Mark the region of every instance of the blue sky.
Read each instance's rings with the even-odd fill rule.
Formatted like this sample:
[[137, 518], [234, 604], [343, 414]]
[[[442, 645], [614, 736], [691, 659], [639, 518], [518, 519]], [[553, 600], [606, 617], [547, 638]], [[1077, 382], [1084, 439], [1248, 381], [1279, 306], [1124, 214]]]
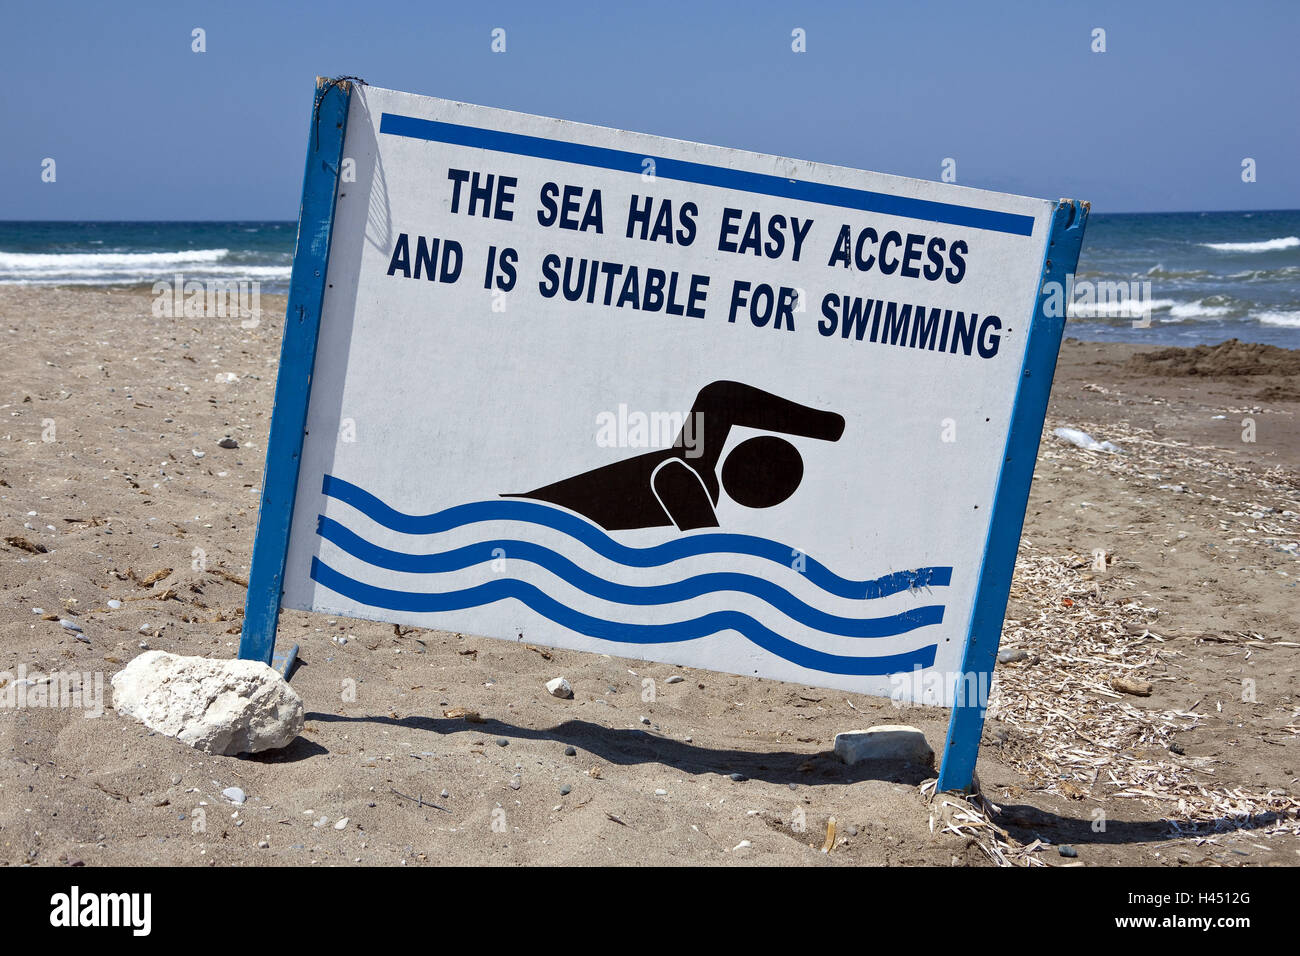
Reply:
[[[0, 219], [295, 219], [315, 75], [350, 73], [379, 86], [651, 133], [935, 180], [945, 158], [954, 158], [958, 183], [1038, 196], [1088, 198], [1098, 212], [1300, 208], [1300, 4], [1287, 2], [1067, 3], [572, 3], [467, 4], [358, 2], [56, 2], [7, 4], [0, 46], [7, 79], [0, 89]], [[806, 30], [807, 53], [791, 52], [791, 30]], [[41, 182], [43, 158], [57, 160], [57, 182]], [[206, 53], [191, 52], [191, 29], [206, 30]], [[506, 29], [506, 53], [491, 52], [491, 30]], [[1106, 53], [1091, 52], [1092, 30], [1106, 29]], [[1241, 182], [1244, 157], [1257, 163], [1257, 182]]]

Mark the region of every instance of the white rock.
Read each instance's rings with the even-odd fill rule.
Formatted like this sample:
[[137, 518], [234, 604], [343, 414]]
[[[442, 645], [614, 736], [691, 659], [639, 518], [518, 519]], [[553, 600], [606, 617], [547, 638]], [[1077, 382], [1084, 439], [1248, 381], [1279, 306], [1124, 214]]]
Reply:
[[120, 609], [122, 606], [122, 601], [114, 599], [107, 600], [107, 606], [111, 609]]
[[553, 696], [564, 699], [571, 699], [573, 696], [573, 690], [569, 681], [563, 677], [557, 677], [546, 684], [547, 691]]
[[834, 741], [834, 753], [847, 765], [870, 760], [889, 760], [902, 761], [929, 766], [933, 765], [934, 753], [921, 731], [914, 727], [903, 725], [881, 725], [864, 730], [856, 730], [837, 734]]
[[241, 788], [232, 786], [227, 788], [222, 791], [222, 796], [234, 804], [242, 804], [246, 802], [246, 794]]
[[261, 662], [185, 657], [152, 650], [135, 658], [112, 678], [115, 711], [141, 721], [145, 726], [208, 753], [228, 755], [259, 752], [284, 747], [297, 738], [304, 724], [303, 700], [276, 671]]
[[665, 682], [668, 684], [674, 684], [682, 682], [683, 678], [679, 675], [672, 675], [667, 678]]
[[342, 818], [333, 825], [334, 830], [343, 831], [348, 826], [349, 818], [345, 817]]

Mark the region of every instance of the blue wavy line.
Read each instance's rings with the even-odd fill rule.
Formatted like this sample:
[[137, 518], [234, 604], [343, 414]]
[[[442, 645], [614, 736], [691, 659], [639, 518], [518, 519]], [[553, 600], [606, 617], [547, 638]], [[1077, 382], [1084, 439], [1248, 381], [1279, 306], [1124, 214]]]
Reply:
[[313, 558], [310, 576], [321, 585], [360, 604], [383, 609], [416, 613], [466, 609], [512, 598], [563, 627], [586, 636], [619, 643], [644, 644], [672, 643], [692, 640], [733, 629], [760, 648], [797, 665], [826, 673], [865, 676], [905, 672], [933, 666], [937, 645], [931, 644], [913, 651], [888, 656], [862, 657], [834, 655], [805, 647], [780, 636], [746, 614], [736, 611], [717, 611], [686, 621], [663, 624], [631, 624], [606, 621], [571, 610], [528, 583], [512, 579], [499, 579], [472, 588], [439, 594], [419, 594], [376, 587], [359, 582], [329, 567], [317, 558]]
[[[509, 499], [462, 504], [431, 515], [416, 516], [398, 512], [365, 490], [333, 475], [324, 475], [321, 492], [357, 509], [370, 519], [396, 532], [411, 534], [436, 534], [469, 523], [496, 520], [513, 520], [533, 523], [566, 533], [603, 557], [630, 567], [652, 567], [707, 553], [736, 553], [762, 558], [789, 568], [797, 549], [760, 537], [727, 533], [704, 533], [688, 535], [656, 546], [637, 548], [621, 544], [587, 520], [538, 502]], [[819, 588], [837, 596], [854, 599], [874, 599], [916, 588], [950, 585], [952, 567], [929, 567], [893, 573], [874, 580], [856, 581], [841, 577], [805, 554], [802, 573]]]
[[728, 572], [706, 573], [673, 583], [655, 586], [634, 586], [609, 581], [588, 572], [552, 550], [530, 542], [503, 539], [484, 541], [443, 553], [415, 555], [385, 549], [365, 540], [331, 518], [318, 516], [318, 534], [354, 557], [376, 567], [407, 573], [446, 573], [494, 560], [493, 550], [500, 549], [513, 560], [527, 561], [544, 568], [575, 587], [599, 599], [630, 605], [653, 605], [674, 603], [718, 591], [736, 591], [756, 596], [799, 623], [827, 633], [860, 638], [891, 636], [943, 620], [944, 607], [937, 605], [925, 606], [890, 616], [875, 618], [851, 618], [828, 614], [805, 603], [775, 583], [746, 574]]

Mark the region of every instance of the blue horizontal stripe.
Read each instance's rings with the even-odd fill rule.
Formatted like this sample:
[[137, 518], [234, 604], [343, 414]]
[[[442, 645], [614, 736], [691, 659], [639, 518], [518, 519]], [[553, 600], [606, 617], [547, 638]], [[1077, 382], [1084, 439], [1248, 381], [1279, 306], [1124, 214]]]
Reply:
[[760, 648], [797, 665], [825, 673], [853, 675], [884, 675], [933, 666], [937, 645], [931, 644], [917, 650], [888, 656], [862, 657], [835, 655], [807, 648], [779, 635], [747, 615], [736, 611], [713, 612], [690, 620], [665, 624], [630, 624], [607, 621], [574, 611], [527, 583], [512, 579], [500, 579], [467, 589], [439, 594], [420, 594], [381, 588], [356, 581], [313, 557], [310, 577], [330, 590], [362, 605], [394, 611], [416, 613], [461, 610], [512, 598], [559, 625], [587, 637], [620, 643], [646, 645], [689, 641], [732, 629]]
[[386, 549], [367, 541], [328, 517], [318, 516], [318, 534], [352, 556], [376, 567], [407, 573], [447, 573], [495, 560], [498, 555], [535, 564], [584, 592], [602, 600], [629, 605], [646, 606], [674, 603], [725, 590], [755, 595], [800, 624], [824, 632], [843, 636], [864, 638], [892, 636], [920, 627], [943, 622], [943, 606], [930, 605], [879, 618], [850, 618], [829, 614], [809, 605], [772, 581], [740, 573], [724, 572], [702, 574], [677, 582], [655, 586], [635, 586], [609, 581], [583, 569], [551, 549], [530, 542], [503, 539], [484, 541], [442, 553], [413, 555]]
[[[550, 506], [535, 502], [512, 499], [462, 504], [431, 515], [416, 516], [399, 512], [362, 488], [331, 475], [323, 476], [322, 493], [351, 506], [380, 525], [403, 534], [435, 534], [470, 523], [497, 520], [512, 520], [538, 524], [569, 535], [604, 558], [631, 567], [656, 567], [684, 558], [713, 553], [732, 553], [753, 556], [791, 568], [798, 550], [777, 542], [753, 536], [724, 533], [691, 534], [653, 547], [636, 548], [620, 544], [591, 522]], [[858, 581], [842, 578], [811, 557], [803, 555], [801, 572], [816, 586], [836, 596], [853, 599], [873, 599], [918, 588], [950, 585], [952, 567], [930, 567], [898, 572], [874, 580]]]
[[645, 154], [388, 113], [381, 114], [380, 133], [575, 164], [642, 175], [644, 159], [654, 159], [654, 177], [856, 210], [1024, 236], [1032, 236], [1034, 217], [794, 179], [779, 176], [660, 157], [649, 157]]

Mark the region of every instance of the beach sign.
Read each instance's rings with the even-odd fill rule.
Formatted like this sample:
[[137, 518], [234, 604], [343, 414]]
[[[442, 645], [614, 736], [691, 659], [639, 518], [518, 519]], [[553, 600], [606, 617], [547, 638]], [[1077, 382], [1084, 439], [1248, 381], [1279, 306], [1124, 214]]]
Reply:
[[319, 80], [313, 104], [302, 205], [240, 656], [271, 662], [280, 607], [502, 638], [948, 706], [953, 713], [939, 784], [946, 790], [969, 786], [1064, 317], [1043, 305], [1076, 266], [1087, 204], [1039, 200], [625, 132], [369, 87], [351, 80]]

